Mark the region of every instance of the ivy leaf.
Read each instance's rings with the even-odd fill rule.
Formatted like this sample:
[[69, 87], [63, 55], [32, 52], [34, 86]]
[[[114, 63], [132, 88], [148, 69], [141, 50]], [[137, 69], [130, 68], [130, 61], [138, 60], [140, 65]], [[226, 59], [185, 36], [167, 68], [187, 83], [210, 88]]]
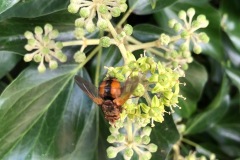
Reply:
[[[162, 9], [176, 2], [178, 0], [167, 0], [169, 1], [161, 0], [156, 0], [152, 1], [148, 0], [130, 0], [128, 1], [130, 8], [133, 8], [133, 12], [138, 15], [145, 15], [160, 11]], [[157, 7], [152, 7], [155, 6]]]
[[7, 10], [19, 2], [21, 0], [8, 0], [6, 1], [2, 1], [0, 4], [0, 14]]
[[16, 54], [18, 53], [6, 51], [0, 51], [0, 69], [1, 67], [0, 74], [0, 79], [14, 67], [20, 59], [20, 56], [18, 55]]
[[152, 158], [153, 160], [166, 159], [166, 158], [171, 150], [173, 145], [179, 140], [180, 136], [176, 128], [175, 124], [171, 115], [165, 114], [163, 123], [155, 123], [155, 126], [151, 134], [151, 142], [156, 144], [158, 147], [158, 148], [157, 152], [152, 154]]
[[233, 83], [238, 89], [240, 92], [240, 73], [239, 69], [230, 68], [226, 68], [226, 72], [229, 77], [232, 81]]
[[[40, 0], [42, 1], [36, 0], [27, 0], [25, 1], [21, 1], [14, 6], [10, 9], [1, 14], [0, 15], [0, 19], [1, 21], [12, 17], [17, 17], [32, 18], [41, 16], [45, 15], [62, 10], [67, 8], [67, 6], [69, 3], [70, 2], [65, 0], [61, 0], [55, 1], [57, 0]], [[4, 3], [8, 2], [9, 1], [5, 1]]]
[[228, 88], [229, 83], [225, 75], [222, 82], [221, 88], [212, 101], [207, 107], [207, 109], [201, 113], [200, 113], [193, 118], [188, 120], [188, 122], [186, 126], [186, 129], [184, 134], [194, 134], [202, 132], [213, 126], [222, 118], [229, 108], [230, 98], [228, 94], [229, 86]]
[[[24, 159], [79, 159], [79, 155], [86, 160], [90, 160], [94, 157], [98, 139], [98, 109], [76, 85], [73, 81], [73, 77], [76, 73], [77, 69], [75, 65], [64, 65], [53, 71], [48, 71], [43, 74], [38, 73], [35, 67], [29, 67], [18, 76], [12, 84], [8, 86], [6, 90], [2, 94], [0, 98], [0, 138], [0, 159], [14, 159], [16, 155], [19, 160]], [[88, 80], [88, 73], [84, 72], [80, 72], [81, 76]]]

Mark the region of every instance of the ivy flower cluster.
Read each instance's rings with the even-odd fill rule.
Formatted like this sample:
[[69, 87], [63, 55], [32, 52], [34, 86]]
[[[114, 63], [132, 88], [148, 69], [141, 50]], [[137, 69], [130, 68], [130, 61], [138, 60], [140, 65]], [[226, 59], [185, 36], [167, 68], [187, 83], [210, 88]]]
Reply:
[[[151, 158], [153, 153], [157, 151], [158, 146], [150, 142], [150, 136], [152, 129], [151, 127], [147, 126], [148, 122], [147, 122], [143, 119], [140, 118], [136, 119], [131, 119], [127, 118], [126, 123], [122, 123], [122, 121], [118, 121], [115, 125], [115, 127], [111, 126], [109, 130], [110, 130], [111, 134], [107, 139], [108, 142], [114, 144], [114, 146], [110, 146], [107, 150], [107, 154], [109, 158], [115, 158], [119, 152], [122, 152], [125, 160], [130, 160], [134, 153], [135, 152], [138, 156], [140, 160], [146, 160]], [[126, 131], [126, 136], [122, 130]]]
[[133, 76], [140, 76], [140, 82], [135, 90], [133, 94], [136, 97], [141, 97], [145, 99], [146, 103], [140, 102], [142, 103], [135, 103], [127, 102], [124, 106], [127, 116], [132, 119], [137, 118], [144, 118], [150, 120], [153, 127], [153, 121], [163, 122], [164, 118], [163, 118], [165, 111], [164, 107], [169, 107], [172, 112], [174, 107], [178, 107], [177, 102], [178, 104], [178, 98], [180, 97], [184, 98], [179, 94], [179, 86], [180, 84], [179, 79], [182, 75], [176, 70], [172, 70], [171, 68], [165, 66], [160, 62], [155, 62], [153, 58], [145, 56], [143, 56], [138, 59], [131, 61], [127, 65], [120, 67], [114, 67], [116, 68], [110, 67], [108, 69], [108, 75], [118, 78], [121, 81], [125, 81], [125, 75], [129, 73]]
[[[181, 10], [178, 15], [178, 17], [183, 21], [178, 21], [175, 19], [170, 20], [169, 23], [169, 27], [173, 29], [173, 30], [178, 34], [170, 38], [168, 35], [162, 34], [159, 39], [161, 43], [162, 49], [166, 51], [165, 58], [169, 60], [174, 68], [178, 66], [181, 66], [183, 70], [187, 70], [188, 68], [188, 63], [191, 63], [193, 60], [190, 50], [191, 51], [190, 47], [192, 43], [193, 48], [192, 49], [194, 53], [199, 54], [202, 52], [202, 48], [199, 43], [207, 43], [209, 42], [209, 38], [205, 32], [199, 32], [198, 34], [197, 30], [208, 27], [209, 21], [207, 20], [205, 15], [198, 15], [196, 19], [194, 20], [193, 18], [195, 14], [195, 9], [191, 8], [190, 8], [186, 11]], [[180, 47], [179, 45], [180, 42]]]
[[40, 63], [38, 67], [38, 71], [41, 72], [45, 72], [46, 68], [44, 62], [50, 63], [49, 64], [49, 68], [51, 69], [55, 69], [59, 66], [57, 61], [64, 62], [66, 62], [67, 58], [65, 54], [61, 51], [62, 47], [63, 47], [61, 42], [56, 42], [52, 39], [55, 39], [58, 35], [59, 34], [57, 30], [53, 30], [53, 28], [51, 24], [46, 24], [44, 28], [38, 27], [40, 26], [35, 27], [34, 33], [30, 32], [31, 31], [26, 31], [24, 35], [28, 42], [25, 46], [25, 49], [32, 53], [28, 53], [24, 55], [24, 60], [25, 62], [29, 62], [33, 60], [38, 63]]
[[[119, 17], [121, 13], [126, 11], [127, 7], [126, 0], [100, 0], [102, 1], [96, 0], [91, 1], [81, 0], [71, 0], [67, 10], [71, 13], [79, 13], [80, 17], [80, 18], [76, 19], [75, 24], [76, 28], [75, 33], [76, 37], [80, 39], [84, 36], [84, 32], [83, 28], [87, 30], [88, 32], [92, 32], [96, 30], [96, 26], [97, 27], [101, 30], [103, 30], [107, 29], [107, 20], [109, 20], [113, 17]], [[97, 22], [96, 25], [93, 19], [96, 18], [97, 16]]]
[[155, 62], [152, 57], [143, 56], [137, 59], [136, 60], [132, 53], [128, 53], [128, 57], [132, 60], [128, 64], [118, 67], [106, 67], [108, 71], [107, 75], [115, 77], [122, 81], [126, 81], [125, 75], [132, 76], [139, 76], [140, 81], [137, 87], [133, 93], [134, 97], [128, 100], [123, 106], [124, 109], [120, 119], [116, 122], [115, 127], [110, 127], [111, 134], [108, 138], [108, 142], [113, 144], [114, 146], [109, 147], [107, 150], [109, 158], [114, 158], [119, 152], [123, 153], [124, 159], [130, 159], [133, 155], [134, 151], [139, 157], [139, 159], [147, 160], [151, 158], [153, 152], [157, 152], [157, 145], [150, 143], [150, 139], [151, 127], [148, 126], [149, 123], [154, 128], [154, 121], [162, 123], [164, 120], [164, 115], [166, 112], [165, 107], [169, 107], [173, 111], [173, 107], [178, 107], [178, 98], [182, 97], [179, 93], [179, 79], [181, 76], [178, 71], [165, 66], [160, 62]]

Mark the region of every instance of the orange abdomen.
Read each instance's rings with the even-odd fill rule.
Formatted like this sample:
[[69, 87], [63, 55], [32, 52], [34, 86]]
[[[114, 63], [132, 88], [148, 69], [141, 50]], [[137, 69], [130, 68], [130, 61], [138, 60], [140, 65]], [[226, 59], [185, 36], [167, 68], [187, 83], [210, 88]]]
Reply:
[[121, 94], [121, 85], [119, 81], [115, 78], [110, 78], [106, 80], [105, 80], [100, 84], [99, 89], [99, 96], [105, 100], [112, 100], [119, 97]]

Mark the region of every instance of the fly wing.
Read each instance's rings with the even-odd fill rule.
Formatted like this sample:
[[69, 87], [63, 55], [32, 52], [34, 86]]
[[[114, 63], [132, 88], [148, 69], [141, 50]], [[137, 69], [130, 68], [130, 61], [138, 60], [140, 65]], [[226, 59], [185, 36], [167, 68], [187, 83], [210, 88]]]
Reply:
[[76, 75], [75, 77], [75, 81], [77, 85], [81, 88], [81, 90], [91, 98], [96, 104], [101, 105], [103, 103], [103, 99], [99, 97], [98, 96], [98, 91], [96, 87], [92, 84], [89, 82], [85, 80], [81, 77]]
[[139, 77], [135, 76], [135, 77], [128, 78], [124, 85], [122, 89], [122, 93], [120, 97], [115, 99], [114, 101], [118, 106], [122, 106], [129, 98], [138, 85], [139, 81]]

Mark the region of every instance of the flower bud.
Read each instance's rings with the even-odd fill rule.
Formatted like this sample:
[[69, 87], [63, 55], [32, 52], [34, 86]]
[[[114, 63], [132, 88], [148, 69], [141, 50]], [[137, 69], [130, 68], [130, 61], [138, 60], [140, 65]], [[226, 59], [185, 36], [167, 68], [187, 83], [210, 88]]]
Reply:
[[175, 32], [179, 32], [182, 28], [182, 24], [180, 23], [176, 23], [173, 28]]
[[77, 13], [79, 9], [79, 6], [75, 4], [71, 3], [68, 5], [68, 12], [73, 13]]
[[106, 14], [108, 11], [108, 9], [106, 5], [104, 4], [102, 4], [98, 6], [98, 9], [99, 13], [104, 14]]
[[47, 34], [48, 33], [52, 31], [53, 30], [53, 26], [51, 24], [47, 23], [46, 25], [45, 23], [44, 30]]
[[128, 147], [128, 148], [125, 149], [124, 153], [124, 157], [132, 157], [134, 152], [133, 149]]
[[202, 51], [202, 49], [200, 45], [195, 44], [193, 47], [193, 52], [197, 54], [200, 54]]
[[41, 64], [38, 66], [38, 70], [41, 74], [42, 73], [46, 71], [46, 68], [44, 64], [43, 63], [39, 63]]
[[36, 26], [34, 31], [35, 33], [35, 34], [39, 35], [43, 34], [43, 30], [40, 26]]
[[74, 34], [77, 39], [82, 39], [84, 36], [85, 35], [84, 30], [83, 28], [77, 28], [79, 27], [75, 28]]
[[203, 42], [206, 43], [208, 43], [210, 39], [209, 38], [205, 32], [202, 32], [198, 34], [199, 39]]
[[117, 152], [115, 147], [109, 146], [111, 147], [108, 147], [106, 151], [107, 151], [107, 154], [108, 158], [115, 158], [116, 157], [118, 152]]
[[145, 135], [150, 136], [152, 129], [151, 127], [147, 126], [143, 128], [142, 134]]
[[153, 153], [154, 152], [156, 152], [158, 148], [157, 145], [156, 145], [152, 143], [148, 145], [148, 150]]
[[32, 61], [34, 54], [25, 54], [24, 56], [24, 60], [25, 62], [29, 62]]
[[126, 11], [128, 7], [129, 6], [125, 3], [123, 4], [121, 4], [120, 7], [121, 12], [126, 12]]
[[102, 19], [100, 19], [97, 21], [97, 25], [100, 30], [105, 30], [107, 27], [108, 26], [106, 20]]
[[79, 63], [84, 62], [86, 58], [86, 56], [83, 52], [79, 51], [75, 53], [73, 58], [74, 58], [75, 61]]
[[85, 24], [85, 29], [89, 32], [91, 33], [95, 31], [95, 24], [91, 21], [89, 21], [89, 22]]
[[172, 19], [168, 21], [168, 26], [171, 28], [175, 27], [173, 26], [178, 22], [174, 19]]
[[125, 139], [125, 135], [123, 134], [118, 134], [116, 138], [116, 141], [121, 142], [123, 142]]
[[142, 137], [142, 143], [145, 144], [149, 144], [150, 140], [150, 137], [146, 135]]
[[58, 66], [58, 65], [57, 61], [53, 60], [50, 60], [49, 64], [49, 68], [52, 69], [52, 70], [57, 68]]
[[126, 34], [127, 35], [131, 35], [133, 32], [133, 27], [131, 25], [127, 24], [126, 24], [123, 29], [123, 30]]
[[110, 135], [109, 137], [108, 135], [107, 142], [112, 143], [116, 142], [116, 138], [112, 135]]
[[42, 56], [38, 54], [35, 54], [34, 57], [33, 57], [35, 62], [41, 62]]
[[142, 138], [140, 136], [136, 135], [134, 137], [134, 142], [138, 143], [138, 144], [142, 143]]
[[34, 37], [32, 32], [28, 31], [27, 30], [24, 34], [25, 38], [28, 39], [33, 39]]
[[99, 45], [101, 45], [103, 47], [109, 47], [111, 44], [111, 39], [109, 37], [105, 36], [101, 38], [100, 41]]
[[80, 9], [80, 16], [84, 18], [87, 18], [90, 14], [90, 9], [86, 7], [84, 7]]
[[49, 38], [53, 39], [57, 38], [59, 34], [58, 30], [53, 30], [49, 33], [48, 37], [49, 35]]
[[111, 11], [111, 15], [114, 17], [119, 17], [121, 13], [121, 11], [119, 7], [113, 7]]
[[189, 18], [192, 18], [195, 14], [195, 9], [194, 8], [190, 8], [187, 10], [187, 14]]
[[85, 23], [85, 19], [83, 18], [79, 18], [75, 20], [75, 26], [80, 28], [84, 27]]
[[183, 20], [186, 20], [186, 12], [182, 10], [181, 10], [178, 15], [179, 18]]

